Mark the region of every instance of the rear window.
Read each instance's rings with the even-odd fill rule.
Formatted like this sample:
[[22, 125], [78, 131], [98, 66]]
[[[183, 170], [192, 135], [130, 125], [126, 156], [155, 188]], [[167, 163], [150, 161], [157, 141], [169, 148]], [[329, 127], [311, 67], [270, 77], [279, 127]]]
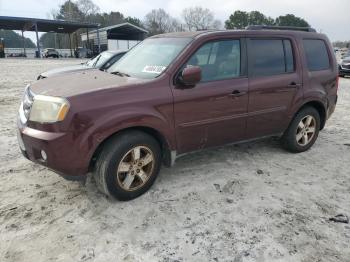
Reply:
[[327, 50], [326, 44], [323, 40], [311, 39], [304, 39], [303, 42], [306, 58], [309, 71], [316, 71], [325, 70], [330, 68], [329, 56]]
[[250, 42], [250, 55], [251, 53], [250, 65], [252, 72], [252, 76], [264, 76], [275, 75], [292, 72], [294, 71], [294, 63], [292, 47], [290, 40], [274, 39], [252, 39]]

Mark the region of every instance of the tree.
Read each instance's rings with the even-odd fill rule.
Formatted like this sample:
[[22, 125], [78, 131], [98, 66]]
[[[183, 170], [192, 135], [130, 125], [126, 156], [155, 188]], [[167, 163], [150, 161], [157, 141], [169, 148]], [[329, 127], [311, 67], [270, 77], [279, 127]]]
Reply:
[[62, 4], [59, 9], [55, 18], [56, 19], [68, 20], [73, 21], [83, 21], [84, 19], [84, 15], [82, 11], [81, 11], [76, 3], [69, 0], [68, 0]]
[[[4, 43], [6, 48], [23, 48], [23, 41], [22, 36], [13, 31], [9, 30], [0, 30], [0, 38], [2, 38], [4, 39]], [[25, 38], [25, 47], [28, 48], [34, 48], [35, 46], [35, 45], [30, 38]]]
[[249, 15], [247, 12], [238, 10], [231, 14], [229, 18], [229, 19], [225, 21], [225, 28], [228, 29], [242, 29], [249, 25]]
[[82, 12], [83, 16], [83, 17], [87, 17], [89, 15], [93, 15], [97, 14], [100, 10], [100, 8], [90, 0], [78, 0], [76, 3], [79, 10]]
[[135, 17], [131, 17], [129, 16], [125, 18], [124, 21], [139, 27], [143, 28], [143, 24], [142, 24], [141, 20]]
[[225, 25], [226, 29], [242, 29], [249, 25], [268, 25], [287, 26], [291, 26], [308, 27], [309, 25], [305, 20], [292, 14], [288, 14], [284, 16], [280, 16], [274, 20], [273, 18], [265, 16], [265, 15], [258, 11], [245, 12], [238, 10], [230, 15], [229, 19], [225, 21]]
[[152, 9], [145, 17], [144, 24], [150, 35], [161, 34], [161, 33], [172, 32], [174, 28], [174, 18], [173, 18], [167, 13], [166, 13], [164, 9]]
[[249, 16], [248, 23], [250, 25], [273, 25], [274, 23], [274, 19], [270, 17], [266, 17], [265, 15], [258, 11], [252, 11], [247, 15]]
[[214, 20], [214, 16], [212, 12], [209, 9], [200, 7], [196, 6], [198, 7], [193, 7], [184, 9], [182, 13], [182, 15], [189, 31], [203, 30], [208, 29], [213, 29], [213, 28], [217, 29], [221, 26], [221, 22], [218, 20]]
[[286, 14], [288, 15], [280, 16], [276, 19], [276, 20], [275, 24], [279, 26], [291, 26], [304, 27], [308, 27], [310, 26], [308, 22], [303, 19], [292, 14]]

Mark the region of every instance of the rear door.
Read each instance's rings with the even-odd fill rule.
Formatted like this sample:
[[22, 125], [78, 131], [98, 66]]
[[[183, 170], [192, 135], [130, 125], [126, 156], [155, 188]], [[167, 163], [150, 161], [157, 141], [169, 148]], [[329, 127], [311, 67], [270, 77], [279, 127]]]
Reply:
[[178, 152], [181, 153], [196, 150], [204, 147], [215, 146], [244, 139], [245, 135], [248, 97], [248, 79], [246, 73], [246, 52], [245, 45], [240, 38], [215, 40], [203, 43], [189, 56], [187, 62], [181, 67], [192, 66], [200, 66], [202, 70], [202, 80], [194, 88], [188, 89], [181, 89], [181, 87], [174, 87], [173, 91], [174, 97], [174, 108], [176, 135], [178, 146]]
[[247, 139], [281, 133], [286, 129], [290, 120], [288, 113], [295, 100], [302, 98], [302, 72], [295, 42], [293, 38], [251, 38], [247, 39], [248, 47], [249, 95], [247, 127]]

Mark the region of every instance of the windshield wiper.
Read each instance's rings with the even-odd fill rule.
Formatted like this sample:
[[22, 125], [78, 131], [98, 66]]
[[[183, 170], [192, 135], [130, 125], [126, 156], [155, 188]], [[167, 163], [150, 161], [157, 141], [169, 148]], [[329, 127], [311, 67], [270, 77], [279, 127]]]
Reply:
[[114, 71], [116, 72], [111, 72], [111, 74], [114, 74], [122, 77], [127, 76], [125, 77], [130, 77], [130, 75], [129, 74], [118, 71]]

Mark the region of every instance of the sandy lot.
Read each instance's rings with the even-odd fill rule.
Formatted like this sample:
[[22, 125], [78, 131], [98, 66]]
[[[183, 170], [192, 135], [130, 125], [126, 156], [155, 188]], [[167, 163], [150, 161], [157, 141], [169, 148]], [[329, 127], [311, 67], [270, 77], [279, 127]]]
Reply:
[[163, 168], [158, 179], [149, 192], [137, 199], [129, 202], [120, 202], [108, 199], [97, 191], [90, 178], [85, 187], [76, 182], [69, 182], [43, 167], [29, 162], [20, 155], [15, 134], [16, 114], [25, 84], [33, 81], [40, 72], [55, 67], [77, 63], [77, 60], [32, 60], [0, 59], [0, 261], [232, 261], [236, 262], [257, 261], [292, 261], [315, 262], [350, 261], [350, 224], [333, 223], [327, 219], [339, 213], [350, 214], [350, 79], [340, 79], [339, 101], [335, 112], [312, 149], [306, 153], [294, 154], [283, 151], [276, 139], [271, 139], [205, 151], [180, 158], [172, 169]]

